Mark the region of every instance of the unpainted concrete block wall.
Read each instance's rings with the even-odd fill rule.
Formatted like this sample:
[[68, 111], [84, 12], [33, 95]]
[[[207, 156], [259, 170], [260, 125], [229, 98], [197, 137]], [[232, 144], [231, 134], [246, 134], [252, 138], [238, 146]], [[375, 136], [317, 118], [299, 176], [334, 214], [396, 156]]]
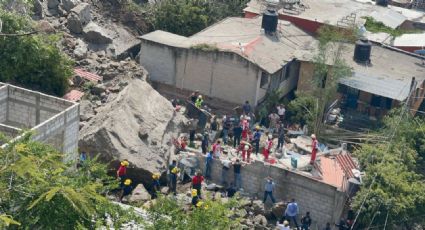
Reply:
[[65, 160], [74, 159], [77, 157], [79, 122], [79, 104], [37, 92], [9, 85], [0, 85], [0, 123], [19, 128], [30, 128], [34, 131], [33, 138], [34, 140], [46, 143], [51, 145], [60, 151], [66, 154]]
[[3, 85], [4, 86], [0, 85], [0, 123], [4, 123], [6, 121], [7, 117], [7, 103], [8, 91], [7, 86]]
[[[245, 192], [249, 193], [252, 196], [263, 200], [264, 188], [266, 182], [265, 178], [271, 176], [274, 180], [276, 184], [274, 192], [274, 196], [277, 201], [288, 201], [293, 198], [298, 202], [300, 214], [299, 218], [309, 210], [313, 219], [313, 228], [315, 229], [317, 225], [320, 229], [324, 227], [327, 222], [334, 223], [338, 221], [342, 213], [345, 202], [345, 193], [341, 192], [337, 188], [305, 175], [302, 175], [301, 172], [296, 172], [273, 166], [266, 165], [262, 162], [257, 161], [243, 167], [241, 171], [242, 181], [242, 186]], [[212, 179], [214, 183], [221, 184], [222, 165], [220, 161], [214, 160], [212, 171]], [[234, 176], [232, 167], [227, 176], [227, 183], [234, 182]], [[205, 172], [205, 157], [201, 156], [199, 158], [203, 172]]]

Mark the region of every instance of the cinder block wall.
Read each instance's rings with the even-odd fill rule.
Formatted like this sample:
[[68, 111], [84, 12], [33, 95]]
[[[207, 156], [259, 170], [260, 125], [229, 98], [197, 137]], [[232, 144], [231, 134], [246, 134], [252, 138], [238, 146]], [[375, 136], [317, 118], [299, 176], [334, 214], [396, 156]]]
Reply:
[[31, 128], [34, 132], [32, 139], [49, 144], [65, 154], [65, 160], [75, 159], [77, 157], [78, 143], [79, 119], [79, 104], [37, 92], [9, 85], [0, 85], [0, 123], [4, 123], [10, 126], [22, 128]]
[[7, 117], [7, 104], [8, 90], [6, 85], [1, 85], [0, 83], [0, 123], [4, 123], [6, 121]]
[[[242, 179], [242, 186], [245, 192], [249, 193], [252, 196], [263, 200], [264, 188], [266, 182], [265, 178], [271, 176], [274, 180], [276, 184], [274, 195], [277, 201], [288, 201], [294, 197], [299, 205], [300, 213], [299, 218], [309, 210], [314, 221], [312, 229], [316, 229], [316, 225], [321, 229], [327, 222], [336, 223], [342, 214], [345, 202], [345, 194], [337, 189], [337, 188], [310, 177], [297, 172], [280, 168], [274, 166], [266, 165], [262, 162], [257, 161], [249, 165], [244, 166], [241, 171]], [[220, 161], [215, 160], [212, 169], [212, 181], [220, 185], [221, 181], [222, 165]], [[203, 172], [205, 172], [205, 157], [199, 156]], [[228, 182], [233, 182], [234, 175], [232, 167], [228, 176]]]

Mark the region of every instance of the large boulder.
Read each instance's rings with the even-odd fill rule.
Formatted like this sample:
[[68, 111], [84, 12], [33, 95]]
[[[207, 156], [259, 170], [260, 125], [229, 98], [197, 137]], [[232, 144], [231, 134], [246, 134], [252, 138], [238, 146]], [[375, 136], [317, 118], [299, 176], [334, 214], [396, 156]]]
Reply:
[[68, 28], [72, 33], [81, 34], [83, 31], [83, 27], [88, 24], [91, 20], [90, 5], [87, 3], [80, 3], [80, 4], [73, 8], [68, 16], [68, 18], [67, 22]]
[[[130, 167], [128, 171], [129, 176], [135, 181], [142, 181], [148, 185], [151, 180], [152, 173], [165, 171], [168, 164], [168, 160], [172, 155], [174, 149], [172, 149], [172, 138], [176, 138], [179, 134], [180, 128], [184, 126], [187, 121], [183, 115], [174, 112], [174, 109], [169, 101], [152, 88], [152, 86], [144, 80], [138, 78], [134, 78], [109, 102], [103, 106], [96, 109], [97, 115], [88, 121], [86, 125], [81, 129], [80, 133], [79, 148], [94, 155], [99, 154], [99, 159], [108, 162], [126, 159], [130, 162]], [[139, 137], [139, 133], [142, 129], [148, 132], [148, 136], [143, 138]]]
[[138, 202], [147, 201], [151, 199], [151, 195], [149, 193], [143, 185], [144, 184], [138, 184], [134, 190], [133, 190], [131, 195], [129, 199], [130, 202]]
[[80, 2], [79, 0], [62, 0], [62, 5], [63, 9], [64, 9], [69, 12], [72, 9], [77, 6]]
[[110, 32], [104, 28], [100, 27], [100, 26], [93, 22], [91, 22], [85, 26], [83, 30], [84, 38], [87, 41], [96, 44], [107, 44], [112, 42], [112, 37], [110, 36]]
[[59, 0], [47, 0], [47, 5], [49, 9], [56, 9], [60, 3]]
[[283, 216], [284, 212], [286, 209], [287, 204], [284, 202], [277, 202], [279, 203], [275, 203], [271, 210], [272, 214], [277, 218], [279, 218]]

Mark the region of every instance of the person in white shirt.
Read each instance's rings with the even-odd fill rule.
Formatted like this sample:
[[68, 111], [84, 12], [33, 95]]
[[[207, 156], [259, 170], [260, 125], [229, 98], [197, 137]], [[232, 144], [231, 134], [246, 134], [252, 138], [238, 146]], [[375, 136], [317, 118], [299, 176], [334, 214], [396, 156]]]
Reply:
[[276, 107], [277, 111], [277, 113], [279, 116], [281, 122], [285, 121], [284, 120], [286, 110], [284, 105], [282, 104], [281, 104]]
[[282, 230], [290, 230], [289, 222], [285, 220], [286, 221], [281, 220], [277, 222], [277, 229]]

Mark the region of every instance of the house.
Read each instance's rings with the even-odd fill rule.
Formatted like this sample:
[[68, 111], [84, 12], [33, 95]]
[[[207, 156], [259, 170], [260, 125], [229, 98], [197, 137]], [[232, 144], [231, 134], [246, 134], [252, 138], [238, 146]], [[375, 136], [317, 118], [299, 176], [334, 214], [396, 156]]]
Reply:
[[425, 33], [420, 33], [422, 34], [405, 34], [395, 38], [393, 42], [393, 46], [400, 49], [410, 52], [416, 52], [414, 51], [425, 49]]
[[174, 89], [180, 89], [193, 91], [198, 90], [202, 94], [211, 98], [217, 98], [231, 103], [238, 104], [248, 101], [255, 106], [263, 100], [268, 91], [279, 89], [284, 96], [295, 88], [298, 81], [299, 63], [294, 58], [295, 52], [299, 50], [311, 50], [315, 48], [314, 38], [288, 21], [276, 20], [275, 31], [270, 33], [261, 29], [262, 25], [262, 16], [253, 19], [232, 17], [221, 21], [190, 37], [185, 37], [158, 30], [148, 34], [141, 36], [140, 62], [149, 72], [149, 79], [161, 85], [171, 86], [170, 91]]
[[[377, 45], [371, 45], [370, 64], [366, 64], [357, 62], [353, 59], [355, 45], [345, 45], [341, 56], [352, 70], [352, 75], [341, 79], [339, 83], [339, 89], [340, 97], [345, 103], [346, 108], [356, 111], [371, 117], [379, 118], [386, 114], [390, 109], [398, 106], [409, 98], [409, 105], [413, 115], [415, 114], [422, 104], [425, 93], [425, 68], [420, 58], [412, 54], [388, 47], [384, 47]], [[306, 91], [310, 89], [314, 68], [314, 64], [311, 62], [314, 54], [301, 51], [297, 54], [297, 58], [300, 62], [300, 73], [297, 90]]]
[[[376, 5], [374, 1], [366, 0], [359, 1], [351, 0], [301, 0], [299, 1], [287, 1], [291, 3], [282, 3], [279, 12], [279, 19], [289, 21], [300, 28], [310, 33], [316, 33], [319, 28], [325, 24], [333, 26], [343, 27], [344, 28], [362, 25], [366, 22], [363, 17], [368, 16], [373, 18], [377, 21], [381, 21], [387, 26], [392, 28], [415, 29], [425, 29], [425, 14], [420, 11], [393, 6], [382, 6]], [[244, 9], [245, 17], [250, 18], [256, 17], [262, 13], [264, 9], [266, 1], [260, 0], [251, 0]]]

